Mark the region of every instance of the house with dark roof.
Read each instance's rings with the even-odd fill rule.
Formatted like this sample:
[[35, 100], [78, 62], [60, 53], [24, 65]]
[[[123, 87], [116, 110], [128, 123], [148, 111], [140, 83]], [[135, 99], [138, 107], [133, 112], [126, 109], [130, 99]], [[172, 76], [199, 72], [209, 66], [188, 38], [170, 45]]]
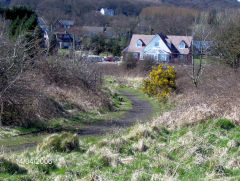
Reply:
[[59, 32], [55, 33], [59, 49], [72, 49], [73, 47], [73, 39], [72, 35], [67, 32]]
[[130, 53], [134, 56], [135, 59], [140, 60], [144, 60], [145, 57], [152, 57], [154, 60], [159, 61], [163, 61], [167, 62], [171, 61], [182, 60], [190, 61], [192, 57], [192, 43], [193, 39], [192, 36], [186, 36], [164, 35], [160, 34], [152, 35], [148, 35], [134, 34], [128, 47], [123, 50], [122, 52], [124, 56], [125, 56]]
[[75, 24], [73, 20], [57, 20], [54, 25], [54, 29], [58, 31], [61, 30], [69, 30], [73, 28], [74, 24]]

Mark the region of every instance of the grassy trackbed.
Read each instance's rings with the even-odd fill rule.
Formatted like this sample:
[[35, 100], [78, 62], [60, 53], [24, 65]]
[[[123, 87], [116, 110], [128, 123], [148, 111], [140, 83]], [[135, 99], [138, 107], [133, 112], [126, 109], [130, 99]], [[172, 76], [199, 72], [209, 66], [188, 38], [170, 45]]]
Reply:
[[153, 114], [151, 119], [153, 119], [159, 117], [162, 113], [171, 110], [174, 106], [175, 108], [175, 103], [169, 100], [166, 102], [160, 102], [158, 101], [154, 98], [150, 97], [143, 93], [143, 92], [140, 88], [136, 88], [120, 86], [119, 85], [118, 90], [120, 90], [133, 93], [140, 99], [143, 100], [150, 102], [153, 106]]

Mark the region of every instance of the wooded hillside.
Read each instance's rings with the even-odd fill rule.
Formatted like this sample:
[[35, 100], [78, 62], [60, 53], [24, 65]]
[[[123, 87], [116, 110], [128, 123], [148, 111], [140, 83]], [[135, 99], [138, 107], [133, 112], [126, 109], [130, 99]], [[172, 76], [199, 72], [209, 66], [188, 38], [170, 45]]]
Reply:
[[[36, 0], [32, 1], [26, 0], [12, 0], [10, 4], [13, 5], [25, 5], [30, 6], [40, 12], [45, 12], [51, 9], [51, 10], [64, 12], [64, 14], [71, 15], [78, 15], [78, 16], [91, 11], [91, 10], [95, 10], [99, 9], [103, 7], [115, 9], [116, 13], [121, 13], [127, 15], [138, 15], [144, 7], [160, 4], [171, 5], [175, 6], [188, 7], [199, 9], [228, 8], [235, 8], [240, 7], [240, 3], [235, 0], [183, 0], [179, 1], [173, 0], [131, 0], [133, 1], [125, 0], [87, 0], [89, 1], [83, 0]], [[7, 0], [1, 0], [2, 2]]]

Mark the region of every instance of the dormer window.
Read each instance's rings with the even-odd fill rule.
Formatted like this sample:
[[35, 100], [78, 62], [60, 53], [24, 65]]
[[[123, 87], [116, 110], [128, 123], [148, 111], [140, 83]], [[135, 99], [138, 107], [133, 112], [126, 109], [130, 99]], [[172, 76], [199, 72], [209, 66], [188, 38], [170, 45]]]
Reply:
[[143, 42], [140, 40], [138, 40], [137, 43], [137, 47], [142, 47], [143, 46]]
[[183, 41], [179, 44], [179, 48], [182, 49], [186, 48], [186, 45], [184, 41]]
[[159, 41], [155, 42], [155, 47], [159, 47], [159, 42], [157, 42]]

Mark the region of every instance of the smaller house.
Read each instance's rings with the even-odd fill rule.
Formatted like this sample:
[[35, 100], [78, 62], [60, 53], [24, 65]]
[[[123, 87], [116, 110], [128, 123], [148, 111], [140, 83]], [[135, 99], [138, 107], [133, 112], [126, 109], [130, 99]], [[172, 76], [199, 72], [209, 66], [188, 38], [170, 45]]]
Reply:
[[67, 32], [58, 32], [57, 34], [56, 32], [56, 37], [59, 49], [72, 49], [73, 47], [73, 37]]
[[73, 28], [75, 23], [73, 22], [75, 21], [69, 20], [57, 20], [54, 25], [55, 30], [59, 30], [57, 31], [62, 30], [60, 29], [67, 31], [65, 30], [69, 30]]
[[48, 26], [46, 22], [42, 17], [39, 17], [37, 18], [38, 24], [39, 25], [41, 29], [43, 34], [42, 47], [44, 48], [49, 47], [49, 31]]
[[114, 10], [112, 9], [106, 8], [102, 8], [100, 11], [101, 14], [104, 15], [110, 16], [114, 16]]

